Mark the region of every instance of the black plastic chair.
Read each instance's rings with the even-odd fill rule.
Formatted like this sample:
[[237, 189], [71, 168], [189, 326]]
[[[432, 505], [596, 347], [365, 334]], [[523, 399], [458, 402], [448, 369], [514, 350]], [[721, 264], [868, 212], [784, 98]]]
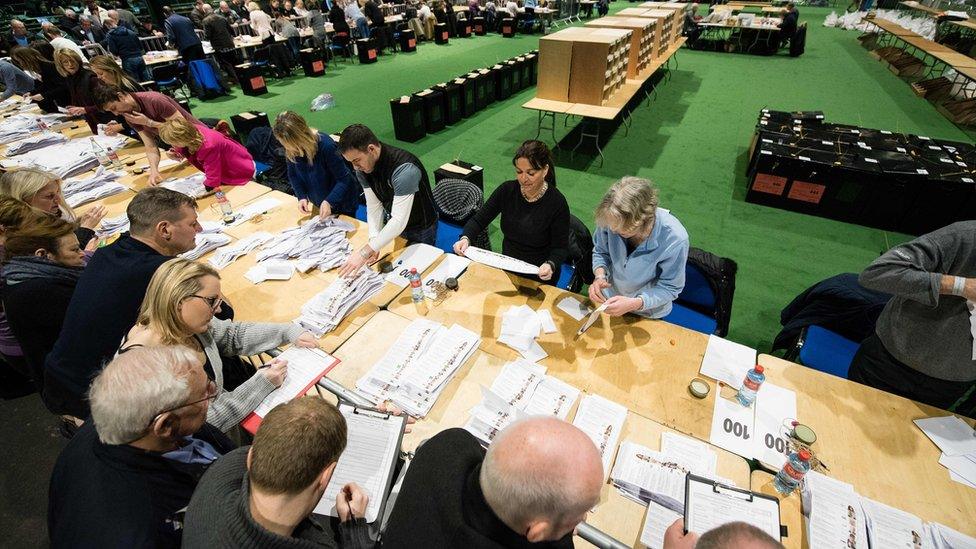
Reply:
[[182, 92], [184, 100], [189, 101], [190, 94], [183, 79], [184, 68], [177, 63], [154, 66], [151, 70], [153, 78], [160, 92], [165, 93], [171, 90], [177, 90]]

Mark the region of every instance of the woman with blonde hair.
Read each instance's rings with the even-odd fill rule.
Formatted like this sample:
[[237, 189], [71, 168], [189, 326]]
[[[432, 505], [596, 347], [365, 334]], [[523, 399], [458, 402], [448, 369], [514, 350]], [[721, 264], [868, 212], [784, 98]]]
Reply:
[[100, 223], [106, 212], [105, 207], [100, 205], [93, 206], [78, 217], [65, 201], [62, 191], [62, 179], [55, 174], [41, 170], [30, 168], [4, 173], [0, 178], [0, 195], [7, 196], [20, 200], [44, 214], [77, 224], [76, 233], [80, 242], [88, 247], [95, 235], [94, 230]]
[[126, 336], [118, 353], [123, 353], [135, 347], [161, 345], [182, 345], [192, 350], [204, 364], [204, 369], [217, 386], [219, 393], [207, 412], [207, 422], [226, 433], [256, 409], [266, 396], [283, 382], [287, 371], [287, 362], [276, 360], [259, 369], [233, 391], [225, 391], [225, 377], [221, 357], [248, 356], [258, 354], [283, 344], [291, 343], [304, 348], [318, 348], [316, 339], [300, 326], [289, 323], [251, 323], [215, 319], [214, 314], [220, 311], [222, 302], [219, 273], [207, 264], [174, 257], [160, 266], [151, 279], [136, 323]]
[[688, 234], [676, 217], [659, 206], [658, 192], [647, 179], [627, 176], [613, 184], [603, 198], [596, 211], [597, 230], [594, 234], [593, 267], [595, 279], [589, 288], [589, 296], [595, 303], [604, 304], [606, 312], [612, 316], [619, 316], [631, 312], [648, 318], [663, 318], [671, 312], [673, 302], [683, 289], [685, 282], [685, 268], [689, 247]]
[[258, 3], [253, 1], [246, 4], [249, 11], [249, 20], [251, 28], [257, 37], [262, 40], [262, 45], [270, 45], [275, 43], [275, 38], [272, 23], [272, 19], [268, 14], [263, 11]]
[[97, 77], [101, 83], [108, 85], [115, 86], [126, 92], [141, 92], [146, 90], [127, 73], [122, 68], [113, 57], [106, 55], [99, 55], [91, 58], [89, 62], [89, 67]]
[[161, 139], [172, 146], [171, 153], [185, 158], [194, 166], [206, 174], [204, 184], [208, 189], [214, 189], [222, 185], [243, 185], [254, 178], [256, 169], [255, 163], [251, 155], [244, 146], [224, 135], [201, 124], [197, 125], [178, 115], [164, 122], [159, 128], [159, 135]]
[[54, 56], [54, 64], [58, 73], [65, 78], [68, 88], [70, 103], [67, 107], [68, 113], [74, 116], [84, 116], [92, 133], [98, 134], [98, 123], [106, 123], [114, 119], [110, 113], [100, 111], [93, 101], [92, 94], [95, 88], [100, 85], [98, 78], [95, 73], [85, 67], [82, 57], [72, 49], [56, 49]]
[[311, 214], [315, 208], [319, 207], [319, 216], [323, 219], [331, 215], [354, 215], [359, 202], [360, 189], [331, 137], [308, 126], [304, 118], [292, 111], [284, 111], [277, 116], [273, 129], [273, 134], [283, 146], [287, 161], [287, 177], [298, 200], [301, 214]]
[[56, 112], [58, 106], [67, 106], [70, 102], [66, 80], [57, 70], [53, 62], [44, 57], [38, 50], [32, 47], [16, 47], [11, 49], [10, 55], [15, 65], [25, 71], [29, 71], [41, 77], [36, 82], [31, 99], [39, 104], [40, 108], [46, 112]]

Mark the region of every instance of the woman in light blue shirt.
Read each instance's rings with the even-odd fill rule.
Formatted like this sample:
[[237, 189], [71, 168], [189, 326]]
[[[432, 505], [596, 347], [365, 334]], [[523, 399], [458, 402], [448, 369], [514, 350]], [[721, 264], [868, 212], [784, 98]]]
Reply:
[[648, 180], [635, 177], [624, 177], [609, 189], [596, 210], [597, 229], [594, 235], [593, 268], [595, 279], [589, 288], [589, 296], [594, 303], [605, 304], [607, 314], [617, 317], [630, 312], [650, 318], [663, 318], [671, 312], [673, 302], [685, 286], [685, 268], [689, 247], [688, 235], [681, 223], [667, 210], [658, 207], [658, 193]]

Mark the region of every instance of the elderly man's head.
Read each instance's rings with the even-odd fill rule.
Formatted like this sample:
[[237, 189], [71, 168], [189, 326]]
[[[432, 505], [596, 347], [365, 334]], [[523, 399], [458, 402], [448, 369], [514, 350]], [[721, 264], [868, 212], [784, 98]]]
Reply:
[[213, 8], [211, 5], [207, 4], [203, 4], [201, 9], [203, 13], [208, 15], [212, 13], [213, 13]]
[[605, 227], [625, 238], [638, 238], [642, 240], [648, 237], [654, 226], [659, 199], [657, 190], [649, 180], [636, 177], [626, 176], [611, 186], [605, 194], [596, 211], [596, 221], [598, 225]]
[[82, 29], [87, 30], [91, 28], [92, 26], [92, 21], [90, 17], [86, 16], [81, 16], [80, 19], [80, 25]]
[[486, 501], [493, 511], [509, 528], [533, 542], [560, 539], [569, 534], [583, 521], [588, 511], [598, 503], [604, 475], [601, 457], [596, 447], [588, 436], [573, 425], [555, 418], [535, 417], [516, 422], [498, 434], [487, 452], [480, 474], [480, 484]]
[[26, 27], [22, 21], [15, 19], [10, 22], [11, 29], [14, 35], [18, 36], [22, 36], [26, 35]]
[[118, 445], [148, 440], [173, 441], [196, 432], [203, 426], [210, 401], [216, 394], [216, 387], [209, 381], [199, 358], [188, 348], [181, 346], [150, 346], [134, 348], [119, 355], [102, 370], [92, 383], [89, 395], [92, 419], [100, 440], [105, 444]]
[[73, 10], [71, 9], [67, 9], [64, 11], [64, 15], [69, 19], [76, 20], [78, 17], [77, 13]]

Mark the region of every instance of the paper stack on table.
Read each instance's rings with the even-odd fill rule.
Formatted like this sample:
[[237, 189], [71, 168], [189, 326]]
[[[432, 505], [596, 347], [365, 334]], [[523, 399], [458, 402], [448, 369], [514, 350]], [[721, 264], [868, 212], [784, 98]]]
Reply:
[[198, 259], [207, 253], [215, 249], [230, 243], [231, 237], [222, 233], [210, 233], [202, 232], [195, 235], [195, 247], [191, 250], [179, 255], [185, 259], [194, 260]]
[[10, 144], [5, 151], [8, 156], [14, 156], [52, 145], [67, 142], [68, 138], [64, 134], [47, 131], [42, 131], [32, 136]]
[[109, 218], [110, 217], [103, 218], [98, 229], [96, 229], [96, 235], [100, 238], [104, 238], [120, 232], [128, 231], [129, 227], [129, 221], [126, 214], [121, 214], [121, 215]]
[[418, 273], [422, 273], [439, 257], [445, 253], [441, 249], [427, 244], [418, 243], [409, 246], [402, 251], [398, 258], [394, 261], [392, 271], [386, 275], [386, 281], [401, 288], [406, 288], [409, 284], [409, 277], [411, 268], [415, 268]]
[[250, 252], [273, 238], [272, 234], [265, 232], [256, 232], [238, 240], [236, 243], [220, 248], [209, 260], [212, 266], [218, 269], [222, 269], [228, 266], [238, 258]]
[[293, 276], [295, 269], [294, 264], [289, 262], [277, 260], [260, 263], [249, 269], [243, 276], [255, 284], [268, 280], [288, 280]]
[[604, 471], [604, 480], [609, 475], [611, 461], [616, 453], [617, 445], [628, 412], [626, 407], [594, 394], [589, 394], [582, 399], [572, 424], [579, 428], [590, 437], [601, 453]]
[[316, 337], [320, 337], [326, 333], [332, 331], [343, 319], [350, 312], [382, 289], [383, 283], [382, 275], [369, 269], [362, 269], [355, 278], [339, 277], [324, 290], [315, 296], [302, 307], [301, 314], [294, 322], [310, 330]]
[[204, 184], [206, 177], [202, 172], [184, 177], [176, 177], [168, 178], [159, 183], [159, 186], [187, 195], [194, 198], [199, 198], [207, 194], [208, 191]]
[[40, 122], [47, 126], [53, 125], [65, 121], [66, 117], [60, 114], [53, 114], [41, 115], [34, 113], [20, 113], [12, 116], [0, 122], [0, 144], [5, 144], [30, 137], [32, 133], [41, 130]]
[[503, 313], [502, 318], [501, 333], [497, 340], [519, 352], [525, 359], [531, 362], [536, 362], [548, 356], [545, 351], [535, 340], [542, 332], [552, 333], [557, 331], [555, 324], [548, 310], [536, 311], [526, 305], [511, 307]]
[[62, 192], [66, 202], [73, 208], [94, 200], [120, 193], [128, 188], [116, 181], [127, 174], [124, 170], [112, 171], [99, 166], [94, 175], [83, 178], [73, 178], [65, 180], [62, 186]]
[[480, 339], [477, 334], [456, 324], [448, 328], [438, 323], [423, 319], [417, 319], [412, 322], [397, 339], [387, 352], [356, 384], [356, 391], [377, 405], [388, 399], [410, 415], [416, 417], [426, 416], [454, 374], [477, 349]]
[[950, 477], [954, 480], [972, 488], [976, 488], [976, 431], [960, 418], [953, 415], [941, 417], [934, 417], [914, 420], [914, 422], [932, 442], [936, 444], [942, 452], [938, 463], [950, 470]]
[[716, 380], [724, 382], [734, 388], [739, 388], [748, 371], [756, 365], [757, 354], [756, 350], [714, 335], [710, 335], [699, 373]]
[[[87, 171], [99, 165], [88, 139], [77, 139], [33, 150], [15, 157], [0, 159], [0, 166], [7, 168], [36, 168], [54, 173], [60, 177], [64, 178]], [[96, 136], [92, 137], [102, 148], [121, 148], [125, 144], [127, 137], [119, 135], [114, 137], [102, 136]]]
[[348, 222], [333, 218], [329, 218], [323, 221], [316, 217], [301, 226], [287, 229], [270, 239], [256, 255], [256, 261], [261, 262], [271, 259], [297, 259], [296, 269], [300, 272], [307, 272], [316, 266], [323, 272], [342, 265], [352, 251], [352, 246], [345, 233], [355, 230], [355, 226]]

